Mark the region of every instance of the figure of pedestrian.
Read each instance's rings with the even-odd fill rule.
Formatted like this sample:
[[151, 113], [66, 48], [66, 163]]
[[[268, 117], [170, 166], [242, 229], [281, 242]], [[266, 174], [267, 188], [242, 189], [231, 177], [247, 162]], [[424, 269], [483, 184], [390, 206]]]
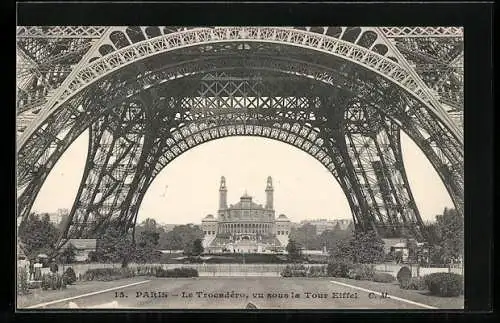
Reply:
[[34, 260], [36, 259], [33, 259], [29, 261], [29, 281], [34, 280]]
[[41, 280], [41, 273], [43, 264], [41, 263], [40, 258], [36, 258], [36, 261], [34, 265], [33, 264], [34, 270], [34, 280], [37, 281]]
[[49, 267], [51, 272], [55, 274], [58, 272], [58, 266], [54, 258], [51, 259], [50, 267]]

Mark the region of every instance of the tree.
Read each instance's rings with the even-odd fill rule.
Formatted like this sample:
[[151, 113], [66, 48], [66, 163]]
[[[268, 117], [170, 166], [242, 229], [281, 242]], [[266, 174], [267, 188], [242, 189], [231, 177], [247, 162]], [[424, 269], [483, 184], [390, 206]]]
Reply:
[[417, 262], [418, 249], [418, 245], [416, 240], [415, 239], [407, 238], [406, 241], [406, 246], [408, 249], [408, 262], [411, 264], [413, 264]]
[[187, 250], [191, 249], [193, 242], [197, 239], [203, 239], [204, 234], [200, 227], [195, 225], [194, 226], [188, 225], [180, 225], [174, 227], [172, 231], [164, 232], [164, 231], [160, 234], [158, 246], [159, 249], [168, 250]]
[[287, 245], [286, 249], [288, 253], [288, 256], [289, 260], [294, 261], [301, 259], [301, 251], [299, 247], [295, 241], [290, 239]]
[[442, 215], [436, 216], [436, 228], [438, 240], [437, 245], [442, 248], [444, 260], [447, 262], [453, 258], [457, 259], [463, 257], [464, 243], [464, 224], [463, 217], [454, 209], [449, 209], [445, 208]]
[[432, 245], [438, 244], [439, 242], [439, 237], [437, 225], [434, 221], [433, 223], [425, 223], [423, 229], [427, 236], [428, 240], [428, 242]]
[[136, 261], [143, 263], [149, 262], [153, 262], [158, 260], [159, 256], [157, 249], [158, 242], [159, 238], [159, 233], [154, 231], [147, 230], [140, 233], [139, 239], [136, 245], [135, 256]]
[[355, 251], [353, 255], [353, 259], [355, 263], [378, 263], [383, 261], [385, 256], [384, 249], [384, 244], [383, 240], [379, 237], [375, 231], [371, 230], [370, 231], [364, 232], [360, 231], [355, 233], [354, 237], [351, 240], [351, 242]]
[[55, 226], [50, 222], [50, 218], [48, 214], [44, 214], [42, 217], [32, 212], [19, 226], [18, 235], [25, 247], [25, 250], [29, 259], [33, 259], [40, 253], [51, 253], [57, 240], [59, 232]]
[[202, 244], [202, 240], [198, 238], [199, 239], [195, 239], [193, 243], [191, 254], [195, 256], [198, 256], [203, 253], [204, 249]]
[[58, 261], [64, 264], [69, 264], [74, 262], [75, 261], [76, 253], [76, 247], [71, 243], [69, 243], [62, 251], [59, 255], [58, 257]]
[[348, 225], [346, 229], [346, 231], [349, 231], [353, 233], [355, 232], [355, 227], [354, 222], [351, 221]]
[[351, 237], [338, 240], [333, 249], [332, 247], [331, 254], [332, 258], [336, 259], [340, 259], [356, 263], [377, 263], [384, 260], [384, 241], [373, 231], [362, 232], [364, 231], [358, 231]]
[[320, 250], [322, 247], [317, 235], [317, 231], [316, 226], [309, 223], [306, 223], [301, 226], [295, 229], [293, 227], [290, 233], [290, 239], [294, 240], [297, 243], [301, 245], [306, 249], [313, 249]]
[[63, 231], [66, 226], [68, 221], [69, 221], [69, 214], [65, 208], [64, 213], [61, 214], [61, 218], [57, 226], [57, 228], [59, 231]]
[[104, 233], [97, 241], [95, 256], [96, 260], [100, 262], [121, 262], [123, 267], [127, 267], [129, 259], [133, 256], [134, 252], [132, 241], [132, 236], [128, 233], [122, 232], [119, 228], [112, 224], [110, 224]]
[[97, 262], [98, 260], [97, 256], [96, 251], [91, 251], [88, 253], [88, 257], [87, 261], [90, 262]]
[[347, 237], [349, 238], [345, 238], [337, 240], [330, 249], [329, 251], [330, 255], [333, 260], [342, 260], [353, 261], [353, 252], [351, 241], [352, 237]]
[[352, 232], [338, 228], [339, 229], [330, 230], [326, 230], [321, 233], [322, 234], [318, 236], [318, 240], [319, 244], [322, 248], [325, 247], [329, 250], [334, 247], [339, 240], [350, 239], [348, 238], [352, 237]]

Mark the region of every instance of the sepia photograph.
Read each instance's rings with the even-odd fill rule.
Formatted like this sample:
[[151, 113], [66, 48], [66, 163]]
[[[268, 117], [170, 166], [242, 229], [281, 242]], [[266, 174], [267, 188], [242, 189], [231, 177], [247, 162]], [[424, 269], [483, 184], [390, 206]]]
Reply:
[[17, 26], [16, 31], [16, 243], [16, 310], [86, 309], [273, 310], [314, 309], [382, 309], [421, 310], [464, 309], [464, 28], [457, 26], [137, 26]]

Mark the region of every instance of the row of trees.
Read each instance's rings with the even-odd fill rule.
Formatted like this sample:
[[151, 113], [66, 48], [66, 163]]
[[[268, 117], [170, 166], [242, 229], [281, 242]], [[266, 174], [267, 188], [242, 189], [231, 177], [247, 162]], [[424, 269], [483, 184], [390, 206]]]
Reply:
[[[316, 233], [316, 227], [310, 224], [306, 224], [291, 231], [290, 240], [287, 250], [291, 258], [296, 260], [301, 258], [300, 250], [305, 249], [321, 250], [325, 245], [331, 257], [339, 259], [347, 259], [353, 262], [362, 263], [374, 263], [383, 261], [386, 256], [384, 252], [384, 241], [373, 232], [356, 232], [352, 227], [342, 230], [338, 227], [333, 230], [327, 230], [318, 235]], [[428, 224], [424, 228], [427, 232], [429, 239], [427, 246], [428, 251], [429, 263], [442, 265], [463, 259], [464, 245], [464, 224], [463, 217], [454, 209], [445, 208], [442, 214], [436, 216], [436, 221]], [[409, 261], [415, 263], [423, 258], [422, 251], [417, 246], [417, 241], [409, 236], [403, 237], [406, 241], [409, 254]]]
[[147, 219], [135, 227], [134, 237], [131, 231], [124, 236], [119, 230], [114, 227], [110, 226], [105, 232], [97, 241], [97, 245], [96, 252], [91, 254], [91, 261], [108, 262], [121, 262], [124, 267], [131, 261], [140, 263], [155, 262], [159, 260], [161, 256], [160, 250], [166, 249], [171, 250], [183, 250], [186, 255], [199, 255], [203, 252], [202, 241], [203, 233], [198, 226], [182, 225], [174, 227], [172, 231], [167, 231], [152, 219]]
[[[330, 258], [337, 260], [340, 259], [349, 261], [355, 263], [378, 263], [384, 261], [385, 256], [384, 247], [384, 243], [380, 237], [373, 231], [365, 232], [352, 232], [348, 235], [339, 236], [334, 234], [335, 230], [331, 232], [324, 234], [331, 239], [327, 241], [331, 244], [328, 250]], [[303, 246], [299, 243], [292, 239], [291, 239], [287, 246], [287, 250], [290, 261], [298, 261], [303, 258], [301, 251]]]
[[331, 230], [326, 230], [318, 235], [316, 226], [309, 223], [307, 223], [297, 228], [292, 228], [289, 235], [290, 239], [305, 249], [310, 250], [323, 250], [325, 248], [329, 249], [335, 245], [338, 240], [346, 239], [352, 236], [354, 231], [354, 227], [351, 223], [344, 231], [338, 224]]
[[[201, 254], [203, 250], [202, 244], [203, 232], [197, 225], [180, 225], [169, 231], [152, 219], [147, 219], [136, 226], [134, 240], [131, 232], [124, 235], [121, 230], [111, 225], [107, 227], [101, 236], [97, 237], [96, 252], [91, 252], [89, 256], [91, 261], [110, 262], [121, 262], [126, 263], [130, 261], [145, 262], [157, 260], [160, 256], [159, 250], [165, 249], [172, 250], [184, 250], [185, 254], [194, 255]], [[61, 231], [61, 227], [51, 222], [48, 214], [39, 215], [32, 213], [19, 227], [18, 234], [27, 257], [32, 260], [40, 254], [52, 254]], [[74, 261], [76, 249], [71, 244], [66, 249], [62, 250], [57, 257], [59, 262], [69, 263]]]
[[185, 253], [191, 253], [191, 249], [194, 241], [198, 239], [203, 239], [204, 233], [198, 225], [177, 225], [171, 230], [166, 230], [166, 228], [160, 225], [153, 219], [148, 218], [137, 226], [136, 225], [135, 232], [136, 239], [141, 239], [141, 235], [145, 234], [150, 236], [154, 234], [155, 248], [161, 250], [184, 250]]
[[[161, 256], [158, 250], [183, 250], [186, 255], [198, 255], [203, 252], [202, 244], [203, 232], [199, 226], [193, 225], [182, 225], [176, 226], [171, 230], [167, 230], [152, 219], [147, 219], [136, 226], [134, 237], [131, 232], [125, 235], [119, 230], [109, 225], [105, 232], [97, 240], [97, 250], [91, 254], [91, 260], [106, 262], [121, 262], [125, 264], [130, 261], [142, 262], [155, 261]], [[322, 250], [325, 246], [333, 257], [349, 258], [356, 262], [371, 262], [383, 258], [383, 241], [372, 232], [364, 233], [354, 232], [352, 225], [344, 231], [338, 226], [331, 230], [326, 230], [317, 236], [315, 225], [306, 224], [296, 229], [292, 229], [290, 235], [290, 243], [288, 252], [294, 257], [300, 256], [300, 249]], [[436, 216], [436, 221], [426, 225], [425, 229], [430, 237], [430, 262], [436, 264], [448, 263], [452, 260], [462, 259], [464, 243], [464, 228], [463, 217], [458, 214], [456, 210], [444, 208], [443, 214]], [[60, 232], [60, 228], [52, 223], [48, 214], [40, 215], [30, 214], [27, 220], [20, 224], [18, 235], [24, 246], [25, 251], [29, 259], [33, 259], [40, 253], [51, 254]], [[74, 258], [74, 247], [70, 247], [59, 256], [63, 262], [71, 262]], [[409, 238], [410, 258], [417, 255], [416, 247]]]

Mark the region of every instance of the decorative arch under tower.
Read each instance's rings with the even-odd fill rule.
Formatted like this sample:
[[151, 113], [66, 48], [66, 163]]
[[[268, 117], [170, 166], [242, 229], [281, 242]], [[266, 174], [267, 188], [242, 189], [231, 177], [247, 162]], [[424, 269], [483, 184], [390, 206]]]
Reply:
[[[72, 142], [85, 131], [89, 132], [88, 154], [83, 176], [67, 222], [58, 244], [62, 245], [70, 238], [92, 238], [98, 236], [109, 226], [115, 226], [124, 232], [134, 227], [140, 205], [150, 184], [164, 167], [184, 152], [207, 141], [233, 136], [260, 136], [295, 146], [317, 159], [340, 185], [350, 206], [355, 227], [360, 230], [376, 230], [381, 236], [399, 236], [405, 229], [420, 240], [425, 239], [422, 220], [411, 191], [402, 158], [400, 132], [404, 131], [424, 153], [442, 180], [459, 214], [463, 214], [464, 192], [462, 115], [463, 111], [463, 29], [458, 27], [214, 27], [123, 26], [119, 27], [87, 26], [44, 27], [30, 26], [17, 28], [17, 136], [17, 216], [26, 220], [37, 195], [53, 167]], [[219, 207], [227, 207], [226, 189], [221, 180]], [[266, 188], [266, 205], [273, 207], [272, 191]]]

